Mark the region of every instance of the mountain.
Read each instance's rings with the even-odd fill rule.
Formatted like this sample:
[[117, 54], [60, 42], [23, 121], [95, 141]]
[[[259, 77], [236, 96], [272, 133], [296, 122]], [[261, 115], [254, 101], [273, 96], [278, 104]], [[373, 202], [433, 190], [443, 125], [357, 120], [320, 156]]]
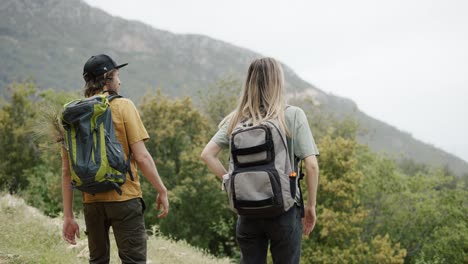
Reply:
[[[31, 77], [43, 88], [54, 88], [79, 91], [84, 83], [81, 77], [83, 64], [92, 54], [105, 53], [111, 55], [119, 63], [129, 62], [129, 66], [121, 71], [122, 86], [126, 88], [123, 94], [136, 100], [158, 88], [170, 96], [191, 96], [211, 86], [217, 81], [227, 77], [242, 80], [245, 75], [249, 61], [262, 55], [247, 49], [201, 35], [185, 34], [177, 34], [157, 29], [143, 23], [115, 17], [80, 0], [1, 0], [0, 5], [0, 56], [2, 60], [0, 67], [0, 94], [5, 94], [5, 88], [9, 83]], [[308, 94], [322, 111], [333, 114], [339, 117], [349, 116], [356, 119], [367, 132], [359, 135], [359, 141], [370, 146], [373, 150], [387, 153], [399, 159], [410, 158], [417, 162], [438, 166], [448, 165], [451, 170], [460, 175], [468, 172], [468, 163], [455, 156], [415, 139], [410, 135], [371, 117], [360, 111], [354, 102], [348, 99], [326, 93], [301, 79], [288, 66], [284, 65], [286, 88], [290, 94]]]
[[[92, 54], [107, 53], [120, 62], [130, 62], [129, 66], [121, 73], [126, 86], [141, 95], [157, 86], [170, 95], [193, 94], [193, 90], [205, 87], [221, 76], [230, 76], [241, 79], [246, 71], [246, 66], [251, 60], [259, 55], [251, 51], [200, 35], [175, 34], [153, 28], [140, 22], [130, 21], [114, 17], [79, 0], [43, 0], [39, 1], [27, 0], [3, 0], [0, 4], [0, 35], [1, 55], [9, 64], [2, 64], [2, 70], [0, 74], [0, 85], [3, 87], [12, 81], [33, 76], [42, 87], [55, 87], [69, 89], [80, 89], [84, 83], [81, 77], [83, 64]], [[289, 81], [288, 86], [303, 89], [313, 86], [301, 80], [287, 67], [285, 71]]]

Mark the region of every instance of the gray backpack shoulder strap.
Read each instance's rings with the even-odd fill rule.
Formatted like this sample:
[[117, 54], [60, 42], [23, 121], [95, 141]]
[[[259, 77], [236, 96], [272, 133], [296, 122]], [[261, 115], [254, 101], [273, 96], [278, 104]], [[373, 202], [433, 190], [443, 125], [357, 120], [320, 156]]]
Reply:
[[[296, 127], [297, 111], [294, 112], [294, 117], [292, 125], [291, 140], [291, 148], [292, 149], [288, 150], [290, 158], [291, 166], [293, 167], [293, 171], [295, 171], [295, 163], [294, 144], [295, 132]], [[286, 105], [285, 110], [291, 107], [291, 105]]]

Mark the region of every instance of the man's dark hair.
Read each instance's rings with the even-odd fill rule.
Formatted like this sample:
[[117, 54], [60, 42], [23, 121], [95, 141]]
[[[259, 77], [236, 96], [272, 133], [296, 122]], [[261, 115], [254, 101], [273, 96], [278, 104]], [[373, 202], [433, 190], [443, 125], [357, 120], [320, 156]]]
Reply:
[[112, 79], [112, 76], [115, 71], [117, 71], [117, 69], [113, 69], [109, 71], [98, 77], [90, 79], [87, 81], [84, 87], [84, 93], [85, 97], [89, 97], [100, 93], [103, 91], [103, 87]]

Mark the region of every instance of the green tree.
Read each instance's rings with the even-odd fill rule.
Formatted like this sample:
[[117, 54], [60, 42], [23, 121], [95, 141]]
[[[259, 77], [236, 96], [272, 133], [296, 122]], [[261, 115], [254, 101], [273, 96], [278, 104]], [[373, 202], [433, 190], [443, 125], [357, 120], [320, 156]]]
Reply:
[[366, 157], [367, 161], [360, 163], [366, 176], [363, 180], [360, 190], [360, 198], [362, 203], [369, 212], [364, 231], [364, 236], [368, 238], [380, 234], [389, 234], [393, 243], [398, 242], [407, 252], [405, 259], [405, 263], [429, 263], [435, 259], [444, 263], [463, 263], [467, 250], [466, 243], [467, 225], [464, 219], [468, 213], [466, 205], [463, 201], [467, 194], [460, 181], [459, 186], [453, 187], [454, 178], [448, 174], [446, 169], [442, 169], [430, 171], [427, 167], [423, 167], [417, 172], [410, 168], [404, 171], [414, 172], [413, 176], [399, 173], [394, 161], [389, 160], [367, 153]]
[[0, 156], [5, 158], [0, 163], [0, 188], [7, 188], [10, 193], [15, 193], [21, 189], [27, 188], [28, 183], [28, 178], [24, 171], [35, 166], [39, 162], [37, 144], [32, 140], [31, 131], [31, 126], [36, 114], [34, 110], [34, 104], [36, 92], [35, 84], [31, 81], [23, 83], [13, 83], [6, 89], [10, 92], [9, 101], [3, 104], [0, 113]]
[[421, 246], [420, 253], [415, 257], [415, 261], [423, 259], [427, 261], [434, 259], [438, 259], [445, 263], [468, 263], [468, 224], [466, 220], [468, 213], [468, 207], [466, 197], [468, 197], [468, 192], [460, 187], [453, 189], [448, 188], [439, 190], [437, 206], [435, 210], [440, 211], [436, 216], [441, 215], [440, 221], [436, 218], [436, 222], [432, 232], [428, 235]]
[[[208, 173], [206, 166], [200, 161], [199, 156], [203, 148], [209, 139], [210, 124], [201, 112], [193, 106], [189, 98], [171, 100], [159, 92], [154, 97], [146, 98], [141, 105], [142, 119], [152, 139], [147, 143], [148, 150], [153, 154], [162, 178], [168, 187], [171, 210], [169, 217], [159, 222], [161, 232], [175, 239], [183, 239], [195, 246], [207, 249], [213, 254], [227, 256], [235, 255], [234, 228], [235, 217], [226, 207], [227, 203], [225, 195], [220, 189], [220, 183], [214, 175]], [[155, 193], [147, 183], [143, 182], [145, 201], [151, 201], [148, 208], [153, 208], [154, 195]], [[149, 210], [147, 214], [147, 223], [156, 224], [154, 210]]]
[[407, 158], [400, 160], [399, 165], [400, 170], [405, 174], [410, 176], [415, 175], [419, 173], [425, 174], [429, 173], [429, 167], [425, 164], [418, 163], [411, 159]]
[[[38, 147], [39, 161], [34, 167], [25, 170], [25, 174], [28, 175], [28, 179], [29, 185], [22, 193], [28, 203], [40, 209], [48, 215], [55, 216], [62, 211], [61, 180], [61, 145], [63, 138], [63, 131], [60, 120], [61, 113], [65, 103], [75, 98], [79, 98], [78, 94], [60, 91], [54, 91], [50, 89], [39, 92], [38, 97], [35, 103], [36, 116], [32, 124], [32, 137], [35, 143]], [[78, 211], [82, 209], [82, 203], [81, 192], [75, 190], [74, 210]]]
[[191, 152], [196, 147], [205, 144], [207, 140], [208, 123], [202, 114], [193, 106], [190, 98], [177, 99], [173, 100], [163, 95], [158, 91], [155, 96], [144, 99], [140, 107], [142, 119], [149, 134], [151, 139], [147, 144], [148, 149], [155, 159], [162, 176], [168, 188], [174, 187], [181, 179], [178, 177], [181, 171], [182, 163], [182, 155], [187, 152]]
[[[206, 125], [206, 121], [201, 114], [193, 107], [190, 98], [176, 99], [171, 99], [164, 95], [158, 90], [155, 96], [146, 97], [140, 105], [140, 110], [142, 119], [151, 139], [146, 144], [147, 148], [152, 155], [156, 163], [160, 175], [169, 191], [170, 191], [183, 180], [180, 175], [181, 169], [183, 162], [184, 153], [189, 152], [191, 153], [196, 146], [200, 146], [203, 139]], [[149, 201], [153, 203], [155, 199], [155, 193], [152, 187], [144, 181], [142, 184], [145, 200]], [[155, 222], [156, 213], [149, 210], [147, 217], [150, 224]]]
[[[233, 256], [238, 254], [234, 234], [236, 217], [228, 208], [227, 196], [221, 189], [221, 183], [213, 174], [207, 173], [206, 167], [199, 163], [197, 155], [192, 156], [197, 157], [197, 161], [185, 162], [186, 166], [183, 171], [183, 180], [171, 191], [171, 216], [161, 222], [161, 231], [177, 239], [183, 239], [195, 246], [209, 250], [209, 252], [218, 256]], [[195, 154], [199, 154], [198, 150]]]
[[355, 140], [338, 137], [334, 138], [327, 136], [320, 140], [319, 145], [321, 152], [319, 159], [320, 169], [320, 176], [317, 200], [317, 206], [318, 222], [311, 238], [304, 241], [301, 260], [305, 263], [377, 263], [402, 263], [406, 251], [399, 248], [399, 244], [393, 244], [387, 235], [375, 236], [367, 240], [362, 236], [368, 212], [359, 201], [358, 190], [364, 176], [358, 165], [357, 153], [360, 147]]

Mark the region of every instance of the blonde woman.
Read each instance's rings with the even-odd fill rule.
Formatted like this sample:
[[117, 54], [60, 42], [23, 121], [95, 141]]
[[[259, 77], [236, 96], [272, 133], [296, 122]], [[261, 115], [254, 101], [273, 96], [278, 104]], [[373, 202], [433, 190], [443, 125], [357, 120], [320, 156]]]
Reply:
[[302, 109], [294, 106], [286, 106], [284, 92], [284, 77], [282, 68], [279, 62], [271, 58], [262, 58], [253, 61], [250, 65], [237, 108], [221, 122], [218, 132], [213, 137], [203, 150], [201, 157], [211, 171], [222, 180], [227, 171], [217, 156], [224, 149], [229, 149], [230, 137], [236, 125], [247, 120], [249, 124], [255, 125], [266, 120], [277, 120], [280, 128], [287, 136], [288, 150], [293, 150], [296, 160], [303, 160], [305, 164], [308, 199], [306, 204], [301, 204], [301, 194], [297, 193], [295, 205], [281, 215], [270, 218], [253, 218], [238, 216], [236, 231], [236, 236], [241, 252], [241, 263], [265, 263], [269, 244], [274, 263], [294, 264], [300, 262], [301, 233], [308, 236], [315, 226], [316, 218], [315, 208], [316, 204], [316, 196], [319, 170], [316, 157], [319, 153], [314, 141], [306, 116]]

